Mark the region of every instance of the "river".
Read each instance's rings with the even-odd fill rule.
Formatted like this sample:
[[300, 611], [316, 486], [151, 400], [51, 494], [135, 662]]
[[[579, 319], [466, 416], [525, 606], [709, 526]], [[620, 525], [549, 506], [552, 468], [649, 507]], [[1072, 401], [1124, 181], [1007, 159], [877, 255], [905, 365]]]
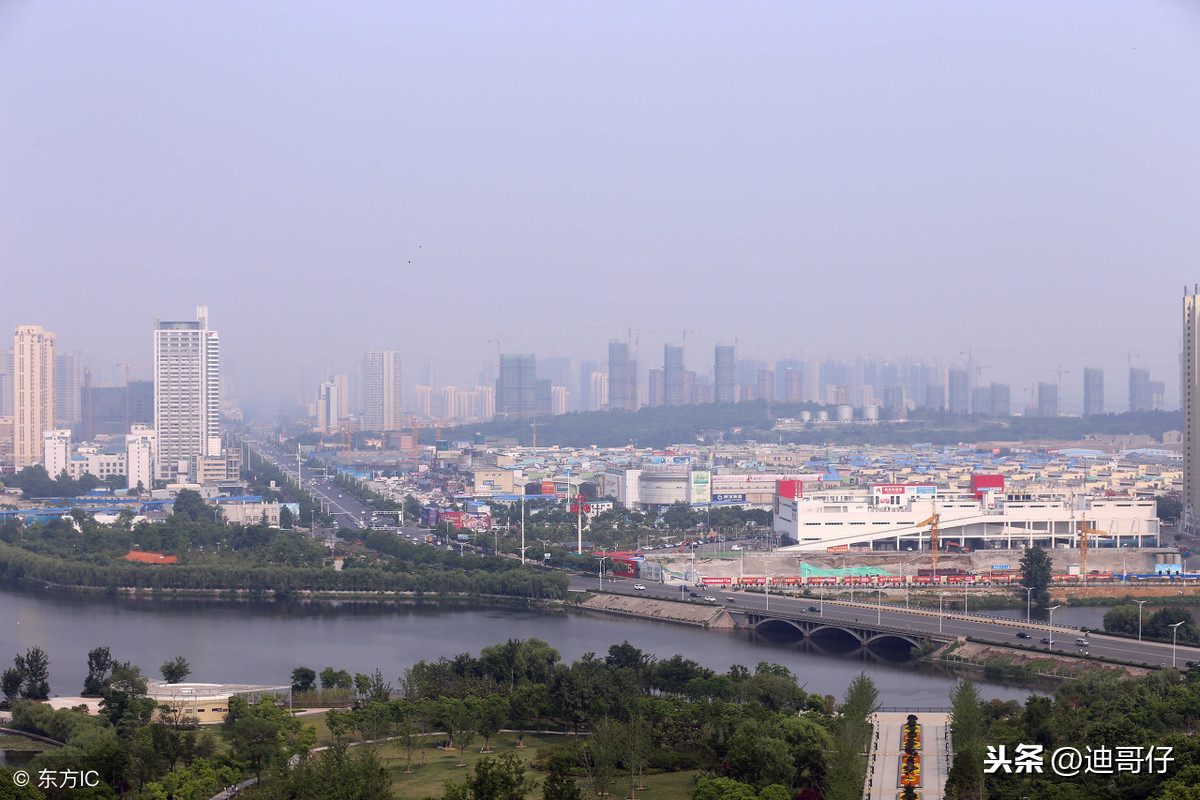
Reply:
[[[836, 653], [805, 642], [771, 640], [749, 631], [718, 632], [668, 623], [521, 607], [465, 607], [413, 606], [365, 601], [323, 602], [116, 597], [44, 590], [0, 588], [0, 665], [32, 646], [41, 646], [49, 654], [51, 693], [60, 696], [78, 695], [87, 671], [87, 651], [107, 645], [115, 659], [133, 661], [149, 677], [158, 677], [158, 665], [179, 655], [189, 660], [192, 681], [287, 685], [293, 668], [304, 665], [318, 671], [327, 666], [367, 674], [379, 668], [392, 683], [413, 663], [466, 652], [477, 655], [482, 648], [512, 638], [545, 640], [569, 662], [590, 651], [603, 656], [610, 645], [625, 641], [661, 659], [678, 653], [718, 672], [740, 663], [752, 669], [760, 661], [776, 662], [792, 670], [809, 691], [841, 697], [850, 678], [862, 670], [875, 678], [883, 705], [945, 706], [957, 676], [934, 666], [909, 663], [903, 653], [878, 653], [857, 648]], [[980, 682], [981, 693], [987, 698], [1022, 699], [1032, 692], [1027, 688]]]

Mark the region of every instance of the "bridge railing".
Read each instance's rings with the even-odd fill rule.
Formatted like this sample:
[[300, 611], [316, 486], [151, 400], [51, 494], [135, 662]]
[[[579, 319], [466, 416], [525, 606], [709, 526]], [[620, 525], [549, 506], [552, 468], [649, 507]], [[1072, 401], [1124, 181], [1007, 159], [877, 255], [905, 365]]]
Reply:
[[[1051, 626], [1046, 623], [1035, 621], [1026, 622], [1017, 618], [971, 612], [939, 612], [935, 610], [922, 608], [917, 609], [901, 608], [887, 603], [882, 609], [913, 614], [941, 616], [948, 618], [955, 618], [1007, 624], [1013, 626], [1035, 628], [1043, 631], [1070, 632], [1080, 631], [1078, 627], [1062, 626]], [[879, 608], [879, 604], [862, 603], [857, 601], [853, 602], [841, 600], [825, 600], [826, 603], [873, 610]]]
[[839, 620], [820, 617], [812, 613], [800, 612], [778, 612], [753, 609], [748, 609], [738, 612], [751, 616], [757, 616], [772, 619], [814, 623], [820, 622], [834, 628], [857, 628], [882, 633], [889, 633], [911, 637], [926, 638], [954, 639], [957, 635], [917, 630], [906, 627], [878, 623], [868, 620]]

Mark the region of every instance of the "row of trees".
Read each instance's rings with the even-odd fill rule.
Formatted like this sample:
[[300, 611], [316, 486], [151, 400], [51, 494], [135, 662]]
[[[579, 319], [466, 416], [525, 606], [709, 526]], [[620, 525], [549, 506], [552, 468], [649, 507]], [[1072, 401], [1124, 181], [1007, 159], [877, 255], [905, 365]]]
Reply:
[[[1101, 797], [1123, 800], [1195, 800], [1200, 782], [1200, 742], [1193, 733], [1200, 722], [1200, 674], [1163, 670], [1135, 680], [1099, 672], [1059, 686], [1052, 697], [1030, 696], [1025, 703], [992, 701], [984, 703], [970, 684], [960, 684], [953, 697], [952, 725], [955, 757], [946, 786], [947, 800], [1049, 798], [1070, 800]], [[999, 770], [985, 775], [984, 762], [1002, 747], [1010, 760], [1020, 744], [1043, 747], [1044, 767], [1040, 772]], [[1081, 760], [1077, 775], [1060, 775], [1050, 764], [1053, 751], [1070, 747], [1079, 752]], [[1114, 756], [1119, 748], [1137, 748], [1143, 759], [1138, 770], [1119, 769], [1116, 757], [1106, 763], [1102, 755]], [[1145, 759], [1147, 748], [1169, 747], [1172, 761], [1149, 765]], [[1083, 769], [1082, 756], [1088, 755], [1090, 769]]]
[[436, 569], [416, 570], [403, 562], [364, 566], [353, 563], [341, 571], [318, 567], [209, 565], [140, 565], [117, 559], [94, 563], [41, 555], [10, 545], [0, 544], [0, 580], [31, 580], [65, 586], [150, 589], [159, 590], [236, 590], [289, 592], [298, 591], [381, 591], [439, 595], [494, 595], [541, 599], [560, 599], [565, 596], [567, 577], [559, 573], [540, 573], [510, 563], [511, 568], [502, 572]]
[[[626, 642], [610, 647], [605, 658], [590, 653], [570, 664], [561, 663], [558, 653], [542, 640], [515, 640], [483, 649], [477, 657], [466, 654], [416, 664], [401, 676], [396, 699], [377, 674], [372, 687], [349, 712], [329, 712], [326, 723], [339, 741], [392, 738], [405, 754], [406, 772], [424, 762], [424, 744], [432, 738], [459, 751], [460, 758], [478, 742], [487, 753], [498, 730], [564, 728], [589, 735], [566, 738], [562, 745], [538, 754], [536, 765], [543, 773], [543, 797], [551, 799], [604, 796], [617, 776], [626, 775], [631, 796], [636, 797], [645, 770], [702, 770], [712, 774], [701, 797], [717, 797], [731, 787], [742, 787], [744, 797], [782, 800], [807, 787], [823, 786], [827, 797], [857, 797], [861, 793], [870, 715], [877, 707], [875, 686], [863, 675], [853, 682], [837, 716], [830, 698], [806, 693], [787, 668], [763, 662], [752, 671], [738, 665], [721, 675], [678, 655], [659, 661]], [[444, 798], [526, 797], [531, 785], [519, 760], [507, 753], [479, 762], [473, 774], [447, 787]]]
[[126, 489], [126, 476], [112, 475], [103, 480], [89, 473], [85, 473], [77, 480], [72, 479], [65, 469], [55, 478], [49, 475], [44, 466], [39, 464], [24, 468], [16, 474], [5, 476], [3, 485], [21, 489], [26, 497], [35, 498], [71, 498], [83, 495], [98, 487], [106, 487], [110, 489]]
[[1174, 630], [1177, 642], [1181, 644], [1200, 644], [1200, 633], [1193, 615], [1188, 609], [1177, 607], [1165, 607], [1142, 619], [1142, 610], [1138, 605], [1130, 605], [1116, 606], [1106, 612], [1103, 618], [1103, 624], [1105, 631], [1135, 636], [1140, 634], [1143, 638], [1167, 642], [1172, 642], [1173, 626], [1178, 625]]
[[[4, 699], [0, 707], [10, 707], [18, 697], [25, 699], [46, 700], [50, 696], [49, 675], [49, 655], [41, 648], [36, 646], [14, 657], [14, 666], [0, 673], [0, 688]], [[88, 652], [88, 672], [84, 682], [82, 696], [103, 697], [105, 691], [111, 684], [114, 672], [122, 668], [122, 664], [114, 660], [109, 647], [97, 647]], [[169, 683], [181, 683], [191, 674], [190, 665], [184, 657], [178, 656], [163, 663], [159, 669], [163, 680]]]

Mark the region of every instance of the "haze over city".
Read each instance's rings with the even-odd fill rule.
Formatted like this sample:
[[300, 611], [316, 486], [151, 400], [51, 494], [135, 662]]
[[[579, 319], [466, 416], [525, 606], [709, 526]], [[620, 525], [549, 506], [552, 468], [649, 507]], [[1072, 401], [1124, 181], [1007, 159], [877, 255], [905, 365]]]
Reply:
[[0, 329], [35, 323], [55, 332], [62, 350], [83, 350], [95, 365], [148, 360], [153, 319], [188, 319], [205, 302], [222, 337], [224, 365], [245, 402], [294, 394], [299, 363], [350, 372], [368, 347], [400, 349], [410, 385], [421, 363], [439, 362], [444, 382], [473, 383], [502, 350], [603, 361], [608, 340], [637, 328], [644, 366], [660, 366], [662, 345], [687, 339], [687, 368], [711, 373], [713, 344], [737, 340], [744, 358], [928, 357], [954, 362], [972, 348], [988, 381], [1010, 382], [1015, 395], [1063, 367], [1063, 400], [1079, 399], [1083, 366], [1104, 366], [1118, 407], [1129, 362], [1166, 384], [1167, 407], [1178, 406], [1179, 296], [1197, 278], [1200, 102], [1200, 13], [1192, 3], [943, 3], [775, 6], [770, 4], [560, 5], [393, 4], [276, 6], [12, 2], [0, 7], [0, 231], [5, 281]]

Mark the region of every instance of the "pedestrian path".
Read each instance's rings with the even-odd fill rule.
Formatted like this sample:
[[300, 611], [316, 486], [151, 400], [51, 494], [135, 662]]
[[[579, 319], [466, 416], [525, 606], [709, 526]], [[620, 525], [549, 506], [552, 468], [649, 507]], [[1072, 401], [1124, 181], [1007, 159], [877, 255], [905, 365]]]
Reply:
[[[864, 800], [897, 800], [903, 791], [900, 781], [901, 760], [904, 753], [902, 739], [903, 731], [909, 712], [905, 711], [878, 712], [872, 717], [873, 731], [871, 749], [868, 756], [868, 766], [863, 795]], [[921, 727], [920, 768], [920, 784], [916, 789], [921, 800], [943, 800], [946, 777], [949, 771], [952, 754], [949, 732], [949, 713], [916, 711], [917, 721]]]

